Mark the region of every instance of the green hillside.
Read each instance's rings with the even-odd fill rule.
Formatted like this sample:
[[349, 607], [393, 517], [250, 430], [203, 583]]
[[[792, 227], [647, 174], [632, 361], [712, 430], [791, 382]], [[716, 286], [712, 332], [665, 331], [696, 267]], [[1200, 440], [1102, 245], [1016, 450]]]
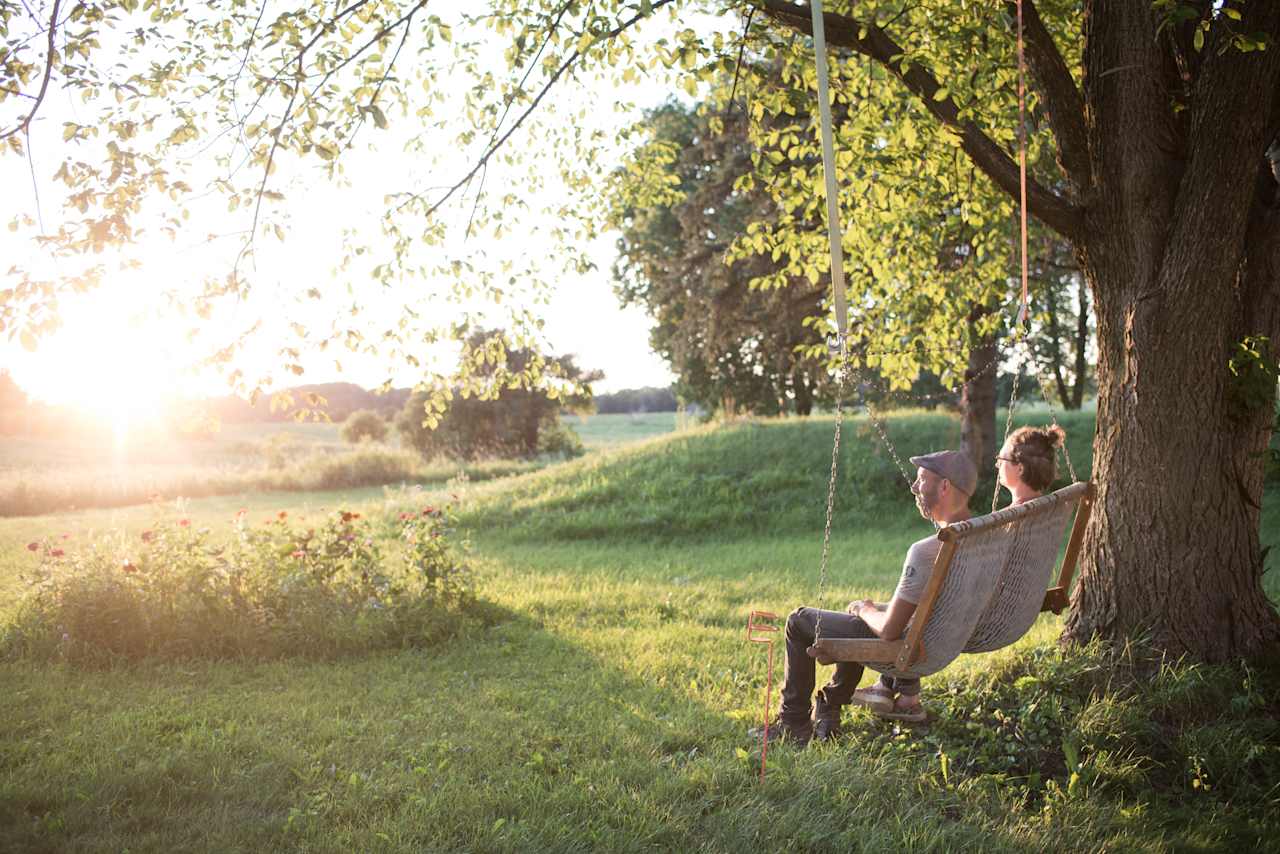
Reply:
[[[478, 528], [501, 528], [505, 537], [544, 540], [693, 540], [752, 532], [796, 533], [822, 531], [832, 451], [833, 417], [754, 422], [682, 432], [521, 477], [482, 497], [466, 518]], [[837, 495], [837, 526], [845, 528], [913, 511], [906, 481], [865, 415], [844, 421]], [[908, 456], [959, 444], [958, 421], [943, 414], [905, 414], [889, 418], [886, 428], [903, 464], [913, 476]], [[1068, 432], [1070, 455], [1080, 478], [1088, 477], [1093, 413], [1072, 413], [1058, 418]], [[992, 473], [984, 472], [973, 509], [989, 506], [993, 485]], [[1015, 419], [1015, 424], [1048, 422], [1048, 415], [1032, 414]], [[1065, 465], [1061, 482], [1070, 482]]]

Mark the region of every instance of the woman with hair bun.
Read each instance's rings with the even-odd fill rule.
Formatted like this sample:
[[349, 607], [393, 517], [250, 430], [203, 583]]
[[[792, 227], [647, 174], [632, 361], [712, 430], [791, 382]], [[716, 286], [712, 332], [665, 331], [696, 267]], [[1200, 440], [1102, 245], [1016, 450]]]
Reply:
[[1065, 431], [1056, 424], [1050, 427], [1022, 427], [1009, 435], [996, 459], [998, 484], [1008, 489], [1012, 497], [1012, 505], [1017, 505], [1041, 496], [1052, 484], [1057, 476], [1057, 450], [1065, 444]]

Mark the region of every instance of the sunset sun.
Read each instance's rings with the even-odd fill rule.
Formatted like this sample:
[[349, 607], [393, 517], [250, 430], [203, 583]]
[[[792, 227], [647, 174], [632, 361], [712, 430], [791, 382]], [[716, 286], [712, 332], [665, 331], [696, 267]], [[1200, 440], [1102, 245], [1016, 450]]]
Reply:
[[101, 291], [86, 296], [65, 310], [63, 326], [44, 343], [27, 373], [32, 394], [48, 402], [73, 408], [109, 427], [119, 440], [131, 430], [160, 422], [166, 403], [180, 393], [183, 358], [183, 341], [177, 327]]

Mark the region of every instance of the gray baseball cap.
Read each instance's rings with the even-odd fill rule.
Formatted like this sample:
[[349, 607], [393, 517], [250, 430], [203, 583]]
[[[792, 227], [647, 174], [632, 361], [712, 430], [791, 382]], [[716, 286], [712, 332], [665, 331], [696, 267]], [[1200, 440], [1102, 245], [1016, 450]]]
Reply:
[[976, 467], [967, 453], [953, 450], [943, 450], [920, 456], [914, 456], [909, 459], [911, 463], [950, 481], [955, 487], [971, 497], [976, 489], [978, 476]]

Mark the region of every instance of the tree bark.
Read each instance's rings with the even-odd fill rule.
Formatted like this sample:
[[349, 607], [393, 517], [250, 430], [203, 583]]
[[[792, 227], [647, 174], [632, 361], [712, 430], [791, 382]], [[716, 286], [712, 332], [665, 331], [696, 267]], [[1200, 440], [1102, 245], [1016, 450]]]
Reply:
[[[1262, 590], [1259, 531], [1263, 452], [1270, 438], [1271, 406], [1245, 411], [1235, 402], [1227, 363], [1232, 345], [1248, 335], [1279, 333], [1276, 215], [1258, 185], [1273, 92], [1280, 83], [1278, 58], [1205, 45], [1190, 107], [1179, 117], [1162, 82], [1167, 61], [1150, 35], [1159, 26], [1150, 4], [1097, 0], [1087, 4], [1085, 94], [1095, 173], [1103, 188], [1087, 211], [1077, 256], [1094, 296], [1099, 341], [1099, 394], [1093, 470], [1099, 497], [1085, 539], [1082, 568], [1065, 634], [1072, 641], [1146, 636], [1160, 649], [1208, 661], [1261, 656], [1280, 643], [1280, 618]], [[1249, 4], [1250, 24], [1274, 33], [1280, 24], [1273, 4]]]
[[809, 416], [812, 412], [814, 398], [813, 393], [801, 367], [797, 363], [792, 370], [792, 385], [794, 396], [795, 413], [802, 417]]
[[1052, 371], [1060, 401], [1065, 408], [1070, 406], [1070, 399], [1063, 371], [1062, 334], [1056, 291], [1054, 285], [1046, 283], [1045, 287], [1046, 311], [1048, 320], [1049, 346]]
[[961, 398], [962, 416], [961, 449], [968, 453], [980, 472], [992, 470], [997, 449], [996, 440], [996, 361], [998, 357], [997, 343], [993, 334], [978, 339], [970, 348], [963, 392]]
[[1089, 305], [1088, 300], [1088, 287], [1083, 275], [1077, 275], [1077, 282], [1078, 309], [1075, 342], [1075, 376], [1069, 408], [1077, 411], [1082, 408], [1083, 398], [1087, 383], [1087, 351], [1089, 327], [1088, 322]]

